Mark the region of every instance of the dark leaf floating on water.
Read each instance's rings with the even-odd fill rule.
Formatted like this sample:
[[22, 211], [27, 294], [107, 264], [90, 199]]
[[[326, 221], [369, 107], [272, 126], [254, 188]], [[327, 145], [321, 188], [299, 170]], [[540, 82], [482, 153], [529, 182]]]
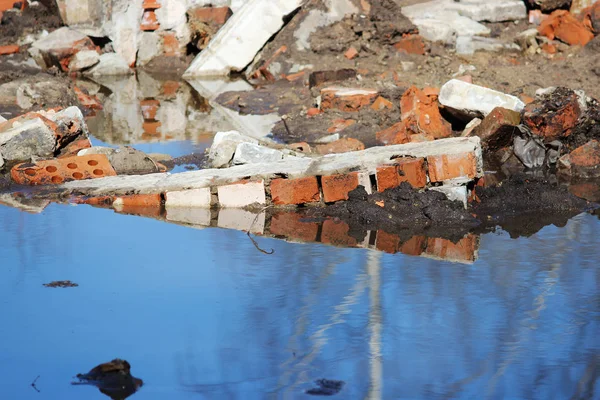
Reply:
[[55, 281], [45, 284], [43, 284], [43, 286], [53, 288], [65, 288], [76, 287], [80, 286], [76, 283], [67, 280], [63, 281]]
[[342, 389], [345, 383], [344, 381], [331, 380], [325, 379], [320, 379], [315, 381], [315, 384], [320, 387], [310, 389], [305, 392], [310, 395], [323, 396], [332, 396], [338, 394]]
[[76, 382], [72, 382], [73, 385], [91, 385], [95, 386], [104, 394], [115, 400], [122, 400], [130, 396], [139, 390], [143, 385], [143, 381], [132, 376], [130, 372], [130, 365], [127, 361], [119, 359], [115, 359], [107, 363], [101, 364], [95, 367], [87, 373], [83, 374], [78, 374], [76, 377], [80, 380]]

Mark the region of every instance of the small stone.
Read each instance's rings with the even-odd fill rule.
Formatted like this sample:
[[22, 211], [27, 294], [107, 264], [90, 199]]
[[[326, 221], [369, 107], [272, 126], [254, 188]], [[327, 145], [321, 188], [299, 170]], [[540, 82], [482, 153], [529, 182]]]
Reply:
[[84, 75], [97, 76], [107, 76], [128, 75], [133, 73], [125, 59], [118, 54], [114, 53], [104, 53], [99, 58], [99, 62], [95, 66], [88, 70], [84, 72]]
[[100, 60], [100, 55], [94, 50], [84, 50], [75, 54], [69, 63], [68, 67], [69, 71], [74, 72], [80, 71], [93, 66], [97, 64]]

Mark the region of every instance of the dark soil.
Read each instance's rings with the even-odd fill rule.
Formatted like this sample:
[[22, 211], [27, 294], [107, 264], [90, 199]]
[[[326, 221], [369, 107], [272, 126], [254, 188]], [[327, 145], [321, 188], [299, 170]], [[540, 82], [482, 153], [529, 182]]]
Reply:
[[44, 29], [48, 31], [52, 31], [63, 25], [55, 1], [44, 1], [37, 5], [28, 7], [23, 11], [11, 10], [4, 12], [0, 24], [0, 45], [15, 44], [17, 39], [31, 33]]
[[63, 288], [78, 287], [79, 285], [68, 280], [64, 281], [55, 281], [45, 284], [43, 284], [43, 286], [51, 288]]
[[206, 162], [206, 153], [193, 153], [191, 154], [182, 156], [168, 160], [163, 160], [159, 162], [166, 166], [168, 170], [170, 170], [177, 166], [183, 166], [187, 169], [192, 170], [197, 169], [201, 169], [205, 168]]

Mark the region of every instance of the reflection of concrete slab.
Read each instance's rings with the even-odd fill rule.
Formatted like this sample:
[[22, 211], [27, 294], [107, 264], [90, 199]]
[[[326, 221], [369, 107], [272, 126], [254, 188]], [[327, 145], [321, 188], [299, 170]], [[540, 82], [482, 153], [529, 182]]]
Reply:
[[265, 225], [265, 213], [263, 212], [258, 215], [248, 211], [240, 209], [220, 209], [218, 217], [218, 226], [221, 228], [232, 229], [244, 231], [249, 231], [256, 234], [263, 234]]
[[0, 194], [0, 205], [4, 205], [10, 207], [17, 208], [28, 213], [39, 214], [50, 204], [50, 200], [38, 199], [31, 199], [23, 198], [9, 194]]
[[205, 227], [210, 226], [211, 220], [211, 213], [210, 209], [196, 208], [173, 207], [166, 210], [166, 218], [168, 221], [201, 226]]

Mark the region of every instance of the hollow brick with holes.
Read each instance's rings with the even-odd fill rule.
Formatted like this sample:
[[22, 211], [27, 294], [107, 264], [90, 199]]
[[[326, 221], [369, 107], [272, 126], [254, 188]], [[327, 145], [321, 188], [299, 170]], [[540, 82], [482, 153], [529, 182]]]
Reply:
[[59, 184], [70, 181], [87, 179], [91, 179], [117, 175], [106, 155], [98, 154], [93, 155], [89, 155], [39, 161], [35, 163], [22, 163], [13, 167], [11, 171], [11, 177], [16, 183], [26, 185], [44, 185]]

